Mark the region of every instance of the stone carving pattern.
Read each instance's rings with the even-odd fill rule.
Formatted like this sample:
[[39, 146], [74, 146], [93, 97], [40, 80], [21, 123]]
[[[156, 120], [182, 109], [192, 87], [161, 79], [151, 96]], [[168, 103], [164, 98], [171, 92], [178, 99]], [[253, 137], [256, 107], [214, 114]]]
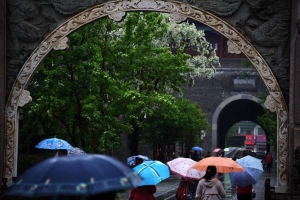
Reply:
[[240, 49], [238, 49], [229, 39], [227, 42], [228, 50], [228, 52], [232, 54], [241, 54], [242, 53]]
[[70, 46], [68, 45], [69, 39], [66, 37], [65, 37], [59, 41], [53, 48], [55, 50], [63, 50], [68, 48]]
[[32, 101], [32, 97], [30, 96], [30, 92], [26, 90], [23, 90], [22, 95], [21, 93], [20, 98], [18, 106], [22, 107], [28, 103]]
[[249, 59], [257, 69], [271, 94], [270, 97], [275, 103], [278, 116], [278, 129], [280, 141], [278, 145], [279, 155], [279, 186], [286, 186], [288, 182], [287, 177], [287, 160], [288, 156], [287, 139], [288, 135], [287, 126], [287, 109], [285, 101], [274, 76], [272, 72], [261, 56], [250, 43], [249, 41], [237, 32], [231, 26], [205, 11], [191, 7], [187, 4], [171, 2], [148, 0], [136, 0], [128, 1], [119, 1], [98, 5], [75, 16], [63, 24], [45, 39], [32, 54], [21, 70], [19, 75], [14, 84], [13, 91], [10, 95], [7, 110], [7, 133], [6, 156], [5, 160], [6, 166], [5, 177], [11, 178], [14, 161], [13, 159], [14, 137], [16, 112], [20, 96], [27, 85], [36, 68], [50, 50], [60, 42], [60, 40], [85, 24], [108, 15], [111, 17], [116, 16], [112, 13], [120, 13], [130, 11], [147, 10], [174, 13], [194, 19], [207, 25], [218, 31], [234, 43]]
[[8, 49], [8, 87], [9, 91], [20, 69], [29, 55], [33, 49], [29, 49], [25, 46], [26, 45], [22, 46], [21, 42], [29, 43], [33, 43], [42, 40], [44, 35], [50, 31], [51, 31], [57, 26], [56, 21], [52, 16], [45, 16], [40, 13], [40, 6], [33, 1], [29, 0], [11, 0], [7, 1], [9, 13], [8, 16], [8, 26], [10, 31], [10, 35]]
[[[207, 0], [203, 0], [199, 2], [199, 7], [200, 7], [204, 10], [208, 11], [218, 16], [228, 16], [232, 15], [239, 9], [241, 5], [243, 0], [221, 0], [215, 1]], [[190, 3], [196, 3], [194, 2], [196, 1], [192, 2]]]
[[260, 0], [255, 4], [249, 6], [250, 14], [246, 18], [240, 19], [236, 22], [236, 26], [252, 43], [265, 48], [261, 53], [267, 61], [277, 79], [282, 91], [287, 100], [288, 99], [289, 81], [289, 76], [288, 72], [289, 64], [287, 58], [284, 53], [289, 35], [289, 28], [290, 18], [288, 8], [285, 1], [279, 0]]

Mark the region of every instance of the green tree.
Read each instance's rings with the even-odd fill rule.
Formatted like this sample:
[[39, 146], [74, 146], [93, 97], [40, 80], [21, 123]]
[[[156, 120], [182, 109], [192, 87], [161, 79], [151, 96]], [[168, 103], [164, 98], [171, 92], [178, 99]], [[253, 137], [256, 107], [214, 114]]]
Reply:
[[[192, 67], [189, 63], [190, 56], [184, 53], [184, 48], [178, 48], [176, 52], [172, 52], [168, 44], [158, 46], [156, 42], [166, 40], [169, 26], [165, 16], [158, 13], [130, 13], [122, 23], [117, 23], [107, 18], [88, 25], [70, 35], [70, 48], [64, 51], [53, 51], [45, 60], [33, 78], [28, 90], [32, 92], [33, 102], [24, 108], [24, 125], [20, 132], [21, 148], [27, 149], [29, 145], [35, 144], [42, 139], [55, 136], [63, 138], [71, 142], [74, 146], [78, 146], [89, 152], [103, 152], [108, 148], [120, 146], [120, 133], [130, 134], [132, 145], [132, 154], [136, 154], [138, 139], [141, 132], [141, 125], [145, 115], [150, 116], [162, 107], [174, 107], [175, 95], [181, 92], [181, 87], [190, 76], [210, 76], [215, 66], [209, 63], [215, 63], [219, 60], [206, 54], [214, 55], [212, 49], [200, 52], [206, 65]], [[195, 68], [201, 68], [201, 73], [196, 72]], [[207, 73], [205, 69], [207, 65]]]
[[229, 130], [227, 133], [227, 138], [232, 138], [230, 137], [234, 136], [238, 134], [238, 124], [234, 124]]
[[181, 150], [183, 153], [186, 149], [189, 150], [193, 146], [198, 145], [200, 141], [201, 131], [208, 131], [210, 126], [205, 114], [202, 111], [200, 107], [197, 103], [193, 103], [186, 99], [182, 98], [177, 98], [172, 106], [162, 106], [156, 109], [156, 110], [152, 115], [147, 117], [143, 122], [142, 126], [143, 132], [142, 134], [144, 141], [152, 147], [154, 151], [158, 148], [162, 148], [163, 149], [166, 145], [170, 146], [176, 141], [180, 142], [181, 144], [185, 144], [185, 148]]

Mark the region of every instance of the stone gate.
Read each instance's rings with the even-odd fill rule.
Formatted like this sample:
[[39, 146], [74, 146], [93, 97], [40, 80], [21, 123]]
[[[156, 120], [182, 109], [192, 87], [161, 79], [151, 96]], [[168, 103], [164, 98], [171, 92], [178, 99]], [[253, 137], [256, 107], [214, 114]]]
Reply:
[[278, 121], [278, 173], [277, 191], [294, 190], [291, 186], [292, 178], [290, 174], [294, 148], [300, 144], [300, 106], [298, 106], [300, 99], [300, 88], [296, 78], [300, 73], [299, 67], [300, 63], [300, 58], [296, 56], [300, 51], [299, 35], [300, 3], [296, 0], [222, 0], [218, 1], [204, 0], [186, 0], [180, 1], [160, 0], [124, 0], [120, 1], [98, 0], [8, 0], [0, 2], [0, 41], [1, 46], [0, 53], [0, 117], [0, 153], [2, 158], [0, 162], [1, 176], [10, 179], [17, 174], [18, 118], [18, 107], [24, 106], [31, 100], [30, 93], [26, 89], [30, 79], [42, 61], [50, 51], [63, 49], [67, 47], [68, 35], [82, 26], [93, 21], [106, 16], [117, 21], [121, 20], [128, 11], [154, 11], [171, 13], [172, 17], [178, 22], [184, 21], [188, 18], [198, 21], [214, 29], [226, 37], [241, 51], [247, 56], [254, 66], [264, 82], [269, 93], [265, 106], [272, 111], [277, 111]]

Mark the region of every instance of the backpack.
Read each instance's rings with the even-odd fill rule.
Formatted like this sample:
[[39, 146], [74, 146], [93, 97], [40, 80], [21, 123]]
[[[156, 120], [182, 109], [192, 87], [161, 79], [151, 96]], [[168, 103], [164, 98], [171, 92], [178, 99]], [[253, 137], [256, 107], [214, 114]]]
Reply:
[[190, 184], [188, 180], [183, 179], [180, 183], [178, 188], [176, 192], [176, 197], [175, 195], [176, 200], [191, 200], [191, 197], [190, 192], [191, 188]]

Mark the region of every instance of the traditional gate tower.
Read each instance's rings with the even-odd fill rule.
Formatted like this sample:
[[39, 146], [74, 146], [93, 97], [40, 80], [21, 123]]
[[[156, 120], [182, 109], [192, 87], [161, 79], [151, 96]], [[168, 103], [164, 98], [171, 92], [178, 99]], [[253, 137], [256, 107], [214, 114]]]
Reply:
[[300, 82], [296, 82], [296, 76], [300, 76], [300, 58], [296, 56], [300, 51], [300, 4], [298, 0], [238, 0], [234, 1], [224, 0], [217, 1], [205, 0], [186, 0], [180, 1], [160, 0], [83, 0], [7, 0], [0, 2], [0, 105], [0, 153], [1, 157], [0, 164], [0, 178], [6, 177], [10, 180], [17, 175], [18, 123], [18, 108], [24, 106], [31, 101], [30, 93], [26, 89], [32, 76], [48, 53], [53, 50], [61, 50], [67, 47], [68, 35], [82, 26], [93, 21], [107, 16], [116, 21], [121, 20], [127, 12], [136, 11], [150, 11], [167, 12], [178, 22], [191, 18], [211, 27], [226, 37], [241, 51], [247, 56], [257, 70], [264, 82], [269, 92], [265, 106], [272, 111], [277, 112], [278, 126], [277, 132], [278, 140], [278, 173], [277, 191], [293, 191], [291, 171], [294, 148], [300, 145], [300, 93]]

